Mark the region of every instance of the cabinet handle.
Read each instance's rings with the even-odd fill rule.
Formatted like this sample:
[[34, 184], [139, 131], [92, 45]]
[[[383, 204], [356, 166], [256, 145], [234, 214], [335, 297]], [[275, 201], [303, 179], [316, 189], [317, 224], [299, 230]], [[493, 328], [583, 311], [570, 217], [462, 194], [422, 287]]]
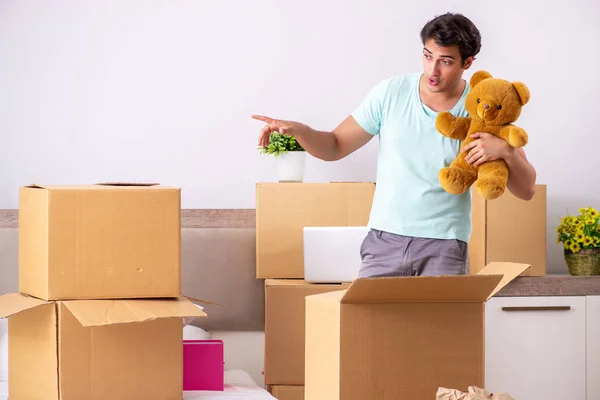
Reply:
[[512, 307], [502, 307], [503, 312], [504, 311], [558, 311], [567, 311], [571, 309], [571, 307], [569, 306], [514, 306]]

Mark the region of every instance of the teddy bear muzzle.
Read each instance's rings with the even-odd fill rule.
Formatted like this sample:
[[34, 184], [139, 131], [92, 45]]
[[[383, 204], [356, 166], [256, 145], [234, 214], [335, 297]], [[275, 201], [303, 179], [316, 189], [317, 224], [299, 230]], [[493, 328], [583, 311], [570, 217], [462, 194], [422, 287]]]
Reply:
[[491, 120], [495, 118], [498, 114], [499, 108], [496, 104], [490, 101], [486, 100], [481, 100], [477, 107], [477, 114], [481, 119], [486, 120]]

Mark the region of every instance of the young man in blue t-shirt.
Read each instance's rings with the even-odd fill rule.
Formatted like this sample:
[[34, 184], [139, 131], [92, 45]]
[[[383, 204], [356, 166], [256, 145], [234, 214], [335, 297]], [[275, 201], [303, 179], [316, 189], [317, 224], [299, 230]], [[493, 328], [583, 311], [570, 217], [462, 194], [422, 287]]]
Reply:
[[[338, 160], [357, 150], [378, 134], [380, 140], [375, 193], [369, 223], [370, 230], [361, 247], [362, 265], [359, 277], [418, 275], [455, 275], [467, 273], [468, 257], [467, 245], [471, 234], [471, 195], [469, 191], [459, 196], [444, 192], [438, 181], [438, 170], [450, 164], [460, 151], [461, 142], [442, 136], [435, 128], [435, 118], [439, 112], [448, 110], [456, 116], [468, 116], [464, 103], [470, 85], [461, 77], [466, 69], [470, 68], [481, 47], [480, 34], [475, 25], [463, 15], [449, 13], [430, 20], [421, 31], [423, 46], [423, 72], [405, 74], [385, 79], [374, 87], [354, 112], [331, 132], [318, 131], [298, 122], [278, 120], [262, 116], [252, 117], [267, 123], [259, 135], [259, 145], [266, 146], [272, 132], [278, 131], [295, 137], [309, 154], [326, 161]], [[518, 198], [529, 200], [534, 196], [536, 175], [523, 150], [511, 148], [505, 140], [480, 132], [476, 140], [465, 147], [468, 162], [476, 164], [501, 158], [505, 160], [510, 170], [508, 188]]]

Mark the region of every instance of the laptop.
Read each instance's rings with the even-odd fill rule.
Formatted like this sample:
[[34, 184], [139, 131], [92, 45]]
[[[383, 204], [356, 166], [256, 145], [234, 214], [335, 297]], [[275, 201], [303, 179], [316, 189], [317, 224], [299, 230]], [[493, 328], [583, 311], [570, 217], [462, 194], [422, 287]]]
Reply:
[[304, 280], [311, 283], [344, 283], [351, 282], [358, 277], [361, 261], [360, 248], [369, 230], [367, 226], [326, 226], [324, 227], [304, 227], [303, 232], [304, 260]]

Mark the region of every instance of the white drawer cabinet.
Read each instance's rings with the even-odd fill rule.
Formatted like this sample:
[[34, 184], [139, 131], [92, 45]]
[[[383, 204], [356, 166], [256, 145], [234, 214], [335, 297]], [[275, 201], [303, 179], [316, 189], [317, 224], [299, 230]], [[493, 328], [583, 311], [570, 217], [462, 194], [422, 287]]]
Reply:
[[587, 299], [587, 400], [600, 400], [600, 296], [588, 296]]
[[486, 358], [486, 388], [490, 391], [508, 392], [516, 400], [585, 400], [600, 399], [596, 397], [586, 397], [588, 379], [586, 375], [587, 320], [586, 296], [558, 296], [554, 297], [492, 297], [486, 304], [486, 342], [485, 346]]

